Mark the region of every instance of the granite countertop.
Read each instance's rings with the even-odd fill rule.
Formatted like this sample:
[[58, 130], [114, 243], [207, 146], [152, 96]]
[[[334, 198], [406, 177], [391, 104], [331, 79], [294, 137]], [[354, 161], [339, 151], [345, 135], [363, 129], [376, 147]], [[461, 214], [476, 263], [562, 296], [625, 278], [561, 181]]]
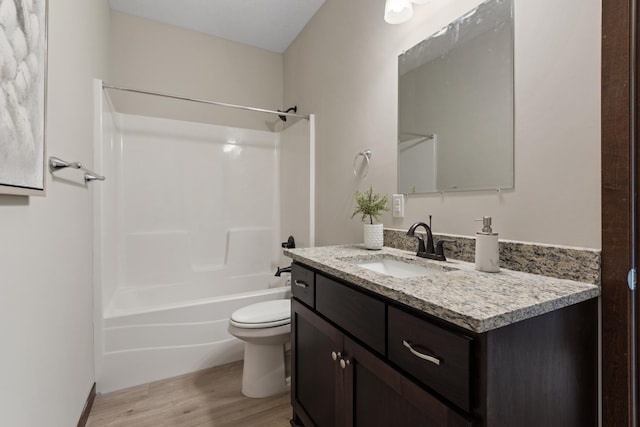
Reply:
[[[285, 249], [284, 254], [296, 261], [375, 293], [419, 310], [471, 331], [481, 333], [600, 296], [600, 288], [592, 284], [503, 269], [498, 273], [484, 273], [475, 270], [473, 263], [455, 260], [443, 262], [419, 258], [412, 252], [386, 247], [379, 251], [366, 250], [362, 245], [347, 245], [310, 248]], [[388, 257], [434, 268], [434, 273], [424, 276], [399, 279], [355, 265], [354, 260], [376, 259], [382, 257]]]

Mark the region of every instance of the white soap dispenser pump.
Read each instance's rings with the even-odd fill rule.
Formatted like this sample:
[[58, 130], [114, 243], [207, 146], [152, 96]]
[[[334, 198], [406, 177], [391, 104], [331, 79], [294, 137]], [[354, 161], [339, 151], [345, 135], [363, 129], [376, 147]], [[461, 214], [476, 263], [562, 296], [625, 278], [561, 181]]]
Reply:
[[494, 233], [491, 226], [492, 222], [492, 217], [484, 217], [480, 219], [476, 219], [476, 221], [483, 221], [483, 226], [482, 231], [476, 233], [475, 265], [475, 269], [484, 272], [499, 272], [499, 246], [498, 233]]

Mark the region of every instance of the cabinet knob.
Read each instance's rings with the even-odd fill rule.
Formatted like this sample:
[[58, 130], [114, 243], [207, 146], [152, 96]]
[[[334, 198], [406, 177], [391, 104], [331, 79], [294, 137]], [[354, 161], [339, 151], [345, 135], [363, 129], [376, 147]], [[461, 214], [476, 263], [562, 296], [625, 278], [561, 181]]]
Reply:
[[332, 353], [331, 351], [331, 356], [332, 360], [337, 361], [338, 358], [341, 357], [341, 352], [337, 352], [333, 351]]
[[350, 367], [350, 360], [346, 359], [341, 359], [340, 361], [340, 365], [342, 369], [346, 369], [349, 365]]

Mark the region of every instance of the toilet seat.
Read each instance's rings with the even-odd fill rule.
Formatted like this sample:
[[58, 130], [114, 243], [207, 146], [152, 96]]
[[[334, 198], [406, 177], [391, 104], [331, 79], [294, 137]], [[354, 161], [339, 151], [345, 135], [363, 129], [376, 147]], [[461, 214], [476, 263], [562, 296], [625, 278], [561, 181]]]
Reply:
[[238, 328], [254, 329], [276, 327], [289, 324], [291, 316], [291, 305], [290, 300], [286, 299], [274, 300], [252, 304], [239, 309], [233, 312], [230, 319], [230, 324]]

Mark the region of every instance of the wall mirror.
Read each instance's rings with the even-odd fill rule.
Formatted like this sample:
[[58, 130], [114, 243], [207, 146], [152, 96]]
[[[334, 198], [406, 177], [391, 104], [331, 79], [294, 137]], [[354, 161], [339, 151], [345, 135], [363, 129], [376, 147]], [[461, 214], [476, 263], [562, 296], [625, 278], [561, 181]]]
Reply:
[[428, 38], [400, 55], [398, 61], [398, 192], [403, 194], [514, 188], [514, 72], [513, 9], [512, 0], [489, 0], [457, 19]]

